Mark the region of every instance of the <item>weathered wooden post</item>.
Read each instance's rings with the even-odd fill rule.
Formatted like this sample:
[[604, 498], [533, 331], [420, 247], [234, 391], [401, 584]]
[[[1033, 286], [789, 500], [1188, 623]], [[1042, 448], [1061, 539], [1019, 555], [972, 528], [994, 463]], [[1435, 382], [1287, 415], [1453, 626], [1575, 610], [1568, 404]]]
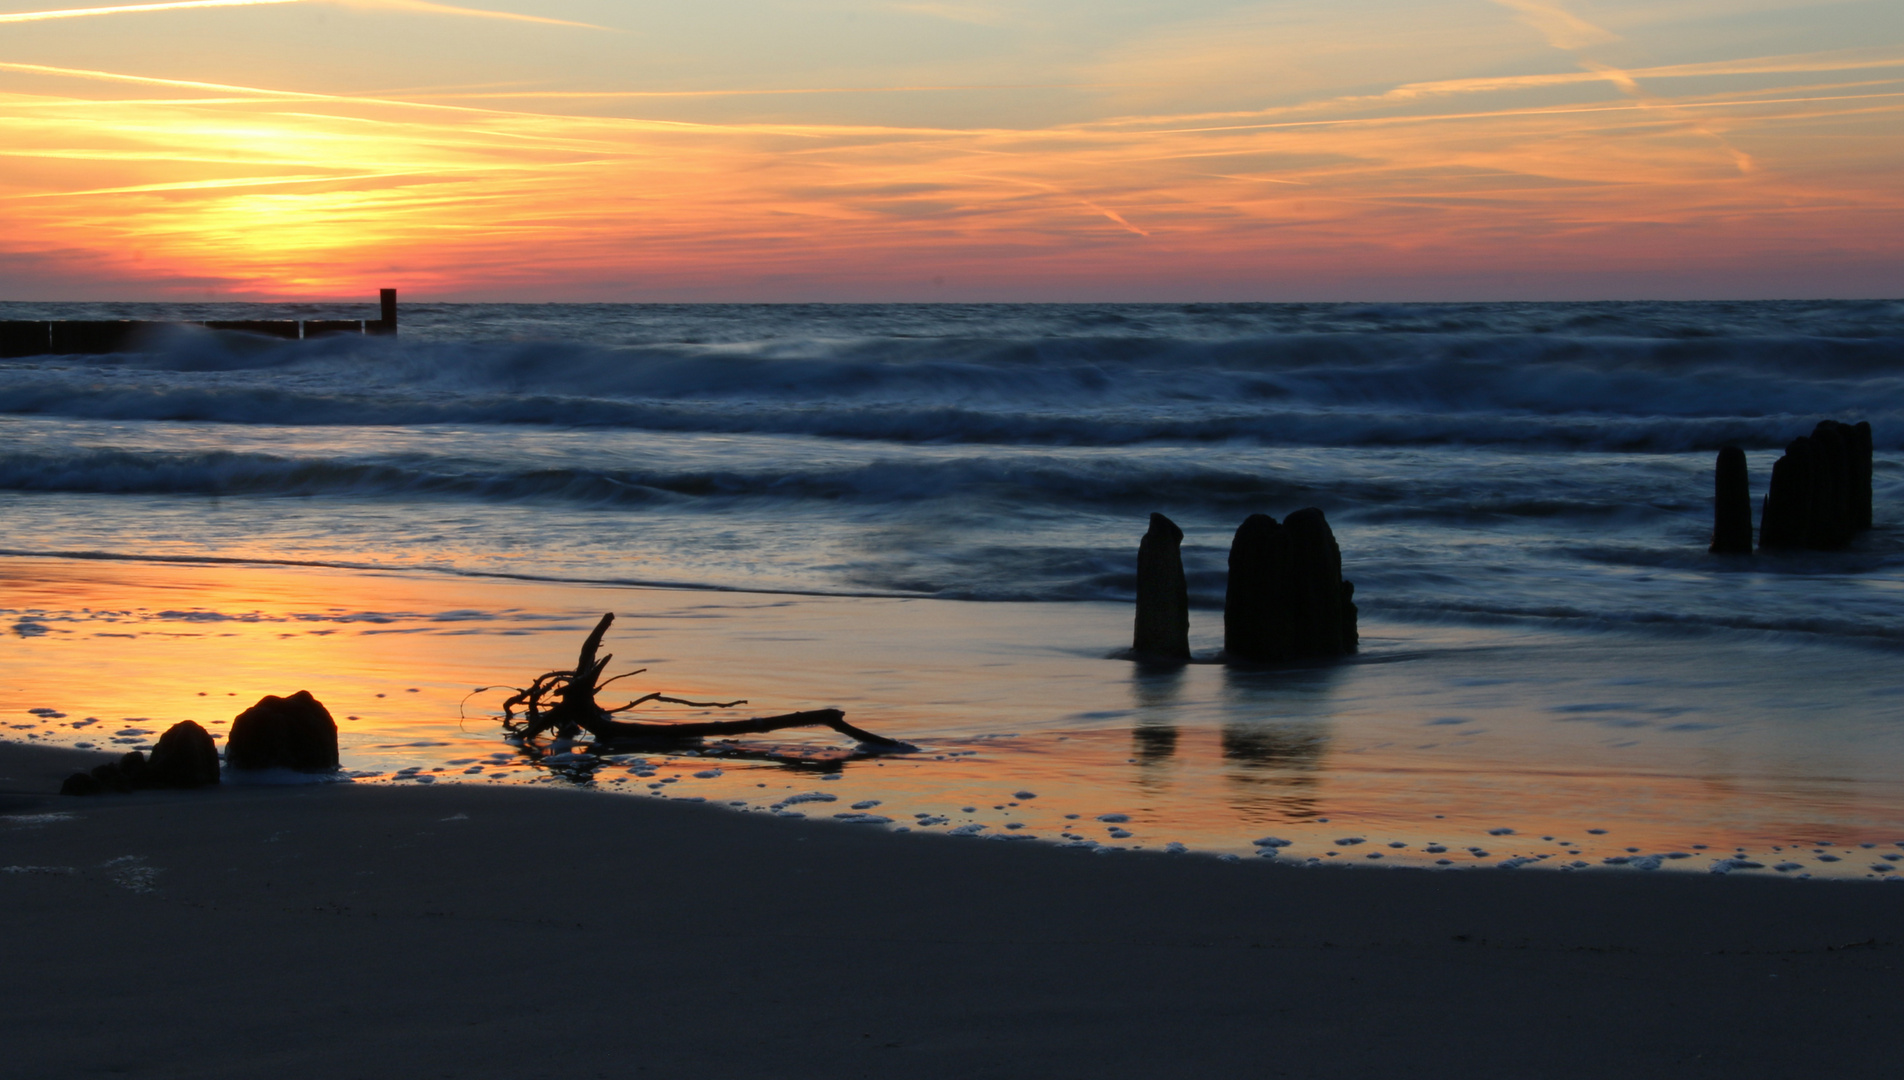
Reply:
[[1714, 525], [1709, 552], [1716, 554], [1751, 554], [1753, 547], [1753, 530], [1746, 456], [1740, 447], [1729, 446], [1719, 450], [1715, 470], [1715, 498]]
[[1861, 421], [1844, 429], [1845, 441], [1851, 464], [1852, 481], [1851, 510], [1854, 530], [1872, 529], [1873, 475], [1873, 433], [1869, 421]]
[[1850, 465], [1843, 434], [1845, 425], [1828, 420], [1818, 423], [1810, 436], [1813, 455], [1813, 480], [1811, 518], [1808, 533], [1808, 546], [1817, 549], [1828, 550], [1846, 546], [1852, 537], [1850, 497]]
[[50, 349], [50, 324], [44, 321], [0, 321], [0, 358], [13, 358], [46, 354]]
[[1229, 555], [1224, 614], [1224, 654], [1246, 660], [1273, 660], [1287, 653], [1287, 626], [1277, 618], [1279, 571], [1287, 561], [1288, 537], [1281, 526], [1271, 515], [1251, 514], [1236, 530]]
[[1286, 516], [1283, 525], [1289, 536], [1289, 617], [1292, 625], [1291, 644], [1293, 656], [1324, 657], [1354, 653], [1358, 646], [1357, 611], [1352, 601], [1353, 583], [1342, 580], [1340, 549], [1321, 509], [1305, 508]]
[[381, 318], [377, 323], [366, 323], [365, 332], [386, 335], [394, 335], [398, 332], [397, 290], [393, 288], [380, 289]]
[[1791, 441], [1784, 454], [1774, 464], [1763, 506], [1759, 535], [1760, 551], [1802, 549], [1808, 542], [1813, 482], [1812, 444], [1809, 438], [1801, 437]]
[[1225, 606], [1225, 656], [1231, 660], [1265, 662], [1351, 654], [1358, 648], [1357, 609], [1353, 601], [1353, 584], [1342, 579], [1340, 549], [1321, 509], [1307, 508], [1291, 514], [1280, 525], [1269, 515], [1253, 514], [1238, 528], [1231, 548]]
[[1135, 621], [1132, 651], [1141, 659], [1189, 660], [1187, 584], [1181, 558], [1182, 530], [1163, 514], [1152, 512], [1148, 531], [1140, 542], [1137, 572]]

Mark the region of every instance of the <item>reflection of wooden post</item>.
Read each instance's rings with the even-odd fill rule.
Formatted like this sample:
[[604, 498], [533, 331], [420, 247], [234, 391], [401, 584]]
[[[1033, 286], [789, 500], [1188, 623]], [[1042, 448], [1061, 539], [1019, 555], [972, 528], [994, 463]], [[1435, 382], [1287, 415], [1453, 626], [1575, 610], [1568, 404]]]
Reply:
[[397, 304], [396, 299], [397, 293], [394, 288], [380, 289], [381, 320], [380, 333], [393, 335], [397, 333], [398, 325]]

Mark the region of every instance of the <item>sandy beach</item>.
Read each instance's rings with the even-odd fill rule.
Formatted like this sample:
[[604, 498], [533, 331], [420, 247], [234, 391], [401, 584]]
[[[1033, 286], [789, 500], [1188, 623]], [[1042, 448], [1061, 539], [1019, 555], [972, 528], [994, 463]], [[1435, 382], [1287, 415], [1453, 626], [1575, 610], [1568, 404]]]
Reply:
[[[24, 357], [0, 367], [0, 883], [8, 1063], [21, 1075], [665, 1077], [1694, 1077], [1893, 1076], [1904, 873], [1904, 529], [1896, 309], [1828, 302], [1754, 305], [1068, 305], [679, 308], [428, 304], [406, 310], [403, 334], [240, 347], [187, 336], [140, 355]], [[1789, 441], [1826, 417], [1874, 424], [1873, 527], [1844, 550], [1711, 555], [1713, 447], [1741, 445], [1755, 497]], [[307, 690], [336, 720], [340, 783], [60, 798], [59, 779], [193, 720], [223, 745], [250, 703]], [[1360, 610], [1353, 656], [1224, 661], [1229, 557], [1240, 521], [1323, 510]], [[500, 713], [513, 688], [565, 668], [605, 612], [622, 719], [664, 724], [836, 709], [883, 747], [825, 728], [662, 746], [512, 736]], [[1181, 527], [1189, 664], [1132, 663], [1135, 554], [1152, 512]], [[53, 305], [34, 318], [213, 318], [219, 311]]]
[[1435, 1076], [1893, 1076], [1903, 895], [1889, 884], [1707, 876], [1298, 867], [892, 833], [553, 789], [347, 785], [62, 798], [51, 794], [62, 774], [100, 754], [0, 743], [0, 892], [7, 928], [4, 1024], [12, 1075], [249, 1077], [492, 1076], [882, 1077]]

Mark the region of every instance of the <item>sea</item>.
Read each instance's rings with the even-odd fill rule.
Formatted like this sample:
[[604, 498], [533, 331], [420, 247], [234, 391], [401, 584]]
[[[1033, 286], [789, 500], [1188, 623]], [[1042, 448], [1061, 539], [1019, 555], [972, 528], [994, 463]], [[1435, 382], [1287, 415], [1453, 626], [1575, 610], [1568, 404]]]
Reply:
[[[1676, 870], [1897, 879], [1904, 833], [1904, 301], [1534, 303], [678, 305], [405, 303], [398, 336], [279, 341], [179, 327], [129, 354], [0, 360], [0, 565], [8, 737], [120, 750], [216, 696], [285, 692], [259, 665], [294, 634], [341, 653], [292, 657], [284, 674], [348, 699], [402, 637], [406, 670], [344, 720], [346, 769], [361, 783], [542, 781], [879, 827], [1035, 839], [1112, 854], [1161, 851], [1317, 865]], [[641, 755], [508, 743], [495, 722], [501, 699], [467, 692], [562, 667], [595, 615], [612, 609], [649, 675], [798, 708], [841, 703], [853, 722], [915, 745], [884, 759], [784, 748]], [[1264, 669], [1220, 662], [1228, 542], [1245, 516], [1324, 511], [1361, 610], [1363, 649], [1341, 662]], [[1825, 418], [1873, 424], [1875, 526], [1842, 552], [1710, 556], [1715, 451], [1745, 449], [1756, 511], [1781, 448]], [[1196, 663], [1159, 670], [1118, 657], [1129, 642], [1137, 543], [1154, 511], [1182, 526]], [[0, 319], [364, 318], [355, 304], [4, 304]], [[185, 691], [214, 673], [256, 675], [238, 689]], [[22, 672], [94, 671], [76, 683]]]

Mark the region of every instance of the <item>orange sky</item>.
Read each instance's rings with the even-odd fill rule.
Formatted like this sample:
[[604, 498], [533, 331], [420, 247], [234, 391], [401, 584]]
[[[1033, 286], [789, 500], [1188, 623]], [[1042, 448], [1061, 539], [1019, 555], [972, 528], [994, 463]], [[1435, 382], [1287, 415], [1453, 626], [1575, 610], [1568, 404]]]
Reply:
[[903, 3], [716, 0], [693, 6], [602, 0], [460, 6], [409, 0], [223, 0], [65, 8], [0, 1], [0, 299], [349, 298], [394, 284], [410, 299], [630, 300], [1233, 300], [1904, 296], [1904, 4], [1807, 0], [1275, 0], [1043, 0]]

